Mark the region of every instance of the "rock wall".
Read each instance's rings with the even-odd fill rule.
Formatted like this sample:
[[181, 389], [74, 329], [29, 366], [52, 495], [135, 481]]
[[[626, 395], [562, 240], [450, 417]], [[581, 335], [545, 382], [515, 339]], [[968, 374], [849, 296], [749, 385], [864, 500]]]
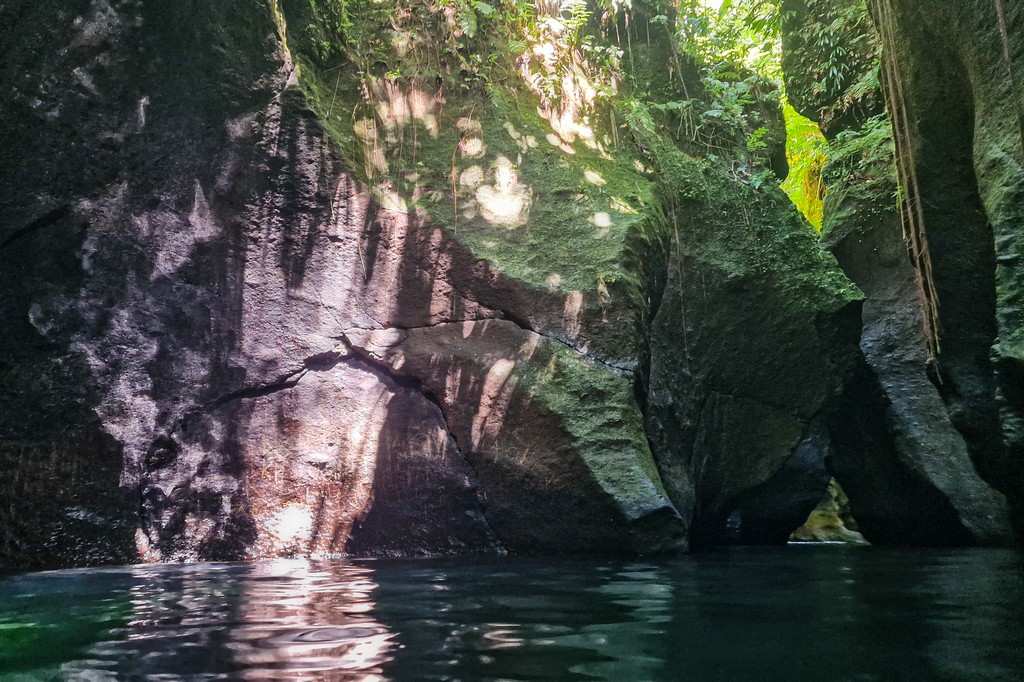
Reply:
[[[832, 411], [830, 468], [850, 496], [851, 509], [866, 537], [873, 542], [896, 544], [1006, 543], [1010, 536], [1006, 501], [989, 484], [1006, 489], [990, 476], [986, 484], [973, 429], [966, 425], [955, 394], [967, 389], [976, 395], [971, 402], [981, 411], [994, 409], [994, 395], [986, 391], [975, 367], [973, 379], [963, 373], [964, 355], [980, 360], [988, 354], [992, 327], [992, 269], [965, 235], [985, 230], [986, 216], [975, 194], [966, 114], [959, 119], [964, 128], [960, 138], [935, 138], [935, 153], [923, 172], [947, 176], [946, 184], [920, 195], [924, 205], [961, 237], [943, 244], [929, 240], [933, 262], [959, 263], [946, 273], [939, 302], [941, 353], [931, 357], [919, 268], [915, 268], [906, 215], [900, 215], [896, 202], [897, 173], [891, 129], [883, 108], [885, 74], [880, 72], [882, 47], [865, 3], [842, 0], [794, 0], [783, 3], [784, 61], [791, 98], [804, 114], [819, 121], [830, 140], [832, 162], [824, 173], [827, 186], [823, 240], [845, 272], [867, 296], [863, 310], [862, 363]], [[952, 115], [965, 92], [944, 81], [927, 105]], [[899, 53], [919, 63], [918, 44], [896, 29]], [[956, 310], [970, 311], [970, 319], [954, 319]], [[937, 23], [931, 45], [939, 45]], [[839, 40], [839, 52], [829, 44]]]
[[676, 147], [650, 134], [643, 142], [652, 151], [660, 167], [673, 226], [666, 284], [651, 324], [651, 366], [646, 403], [648, 432], [670, 496], [679, 508], [692, 510], [694, 541], [704, 545], [730, 541], [779, 543], [804, 521], [825, 492], [828, 482], [818, 424], [854, 365], [862, 295], [838, 272], [831, 258], [817, 247], [814, 232], [777, 188], [769, 192], [738, 186]]
[[1024, 404], [1022, 363], [1024, 359], [1020, 220], [1022, 208], [1024, 137], [1024, 101], [1019, 78], [1022, 68], [1021, 30], [1024, 14], [1018, 5], [1000, 1], [939, 2], [924, 13], [908, 2], [872, 2], [872, 11], [888, 52], [894, 106], [900, 122], [896, 129], [900, 155], [910, 182], [918, 234], [927, 253], [920, 266], [933, 289], [940, 346], [933, 372], [954, 424], [963, 435], [981, 475], [1006, 494], [1016, 509], [1015, 519], [1019, 524], [1024, 456]]
[[[5, 24], [0, 187], [0, 280], [5, 333], [0, 340], [0, 565], [28, 566], [311, 555], [482, 552], [658, 552], [684, 548], [690, 536], [716, 541], [736, 507], [767, 482], [786, 484], [822, 467], [824, 451], [799, 452], [851, 363], [859, 296], [780, 195], [690, 156], [656, 122], [637, 115], [589, 138], [523, 86], [460, 91], [458, 70], [429, 79], [368, 74], [351, 55], [323, 47], [346, 44], [317, 2], [207, 2], [199, 5], [128, 0], [12, 3], [0, 9]], [[817, 498], [793, 503], [805, 517], [827, 484], [812, 477]], [[415, 21], [442, 21], [411, 9]]]

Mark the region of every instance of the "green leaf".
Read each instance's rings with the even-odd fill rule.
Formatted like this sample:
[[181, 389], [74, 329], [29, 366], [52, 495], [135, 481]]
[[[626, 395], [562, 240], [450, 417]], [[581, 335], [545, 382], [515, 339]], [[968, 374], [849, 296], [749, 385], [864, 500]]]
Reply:
[[473, 38], [475, 35], [478, 27], [476, 13], [471, 9], [467, 9], [459, 12], [457, 16], [457, 21], [460, 28], [468, 38]]
[[496, 9], [487, 3], [479, 0], [476, 0], [473, 4], [474, 9], [482, 16], [488, 18], [494, 18], [498, 13]]

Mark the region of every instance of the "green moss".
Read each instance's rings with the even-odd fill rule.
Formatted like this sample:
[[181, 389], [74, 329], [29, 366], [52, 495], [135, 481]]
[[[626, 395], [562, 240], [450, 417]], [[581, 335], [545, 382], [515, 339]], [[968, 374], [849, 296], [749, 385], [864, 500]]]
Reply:
[[667, 497], [651, 453], [643, 425], [641, 412], [634, 399], [631, 378], [604, 371], [569, 348], [553, 342], [542, 344], [533, 362], [517, 366], [519, 386], [553, 413], [560, 415], [565, 429], [572, 438], [575, 450], [588, 466], [603, 489], [613, 496], [629, 518], [637, 518], [650, 509], [652, 500], [663, 500]]
[[[649, 316], [666, 278], [667, 249], [672, 240], [691, 257], [731, 274], [765, 284], [780, 308], [815, 314], [837, 310], [860, 295], [819, 247], [816, 234], [777, 187], [747, 161], [735, 164], [688, 155], [674, 138], [665, 118], [637, 99], [624, 99], [612, 109], [596, 105], [576, 115], [576, 122], [592, 132], [583, 140], [543, 115], [549, 110], [514, 70], [484, 79], [449, 71], [449, 54], [427, 57], [413, 49], [393, 51], [376, 67], [349, 46], [339, 54], [316, 47], [332, 27], [308, 7], [310, 0], [287, 0], [284, 5], [289, 41], [307, 99], [342, 152], [349, 167], [382, 203], [434, 224], [520, 286], [562, 294], [581, 291], [592, 308], [608, 302], [616, 317], [602, 331], [601, 345], [644, 360]], [[629, 518], [639, 518], [666, 499], [634, 394], [634, 377], [616, 374], [572, 349], [552, 341], [544, 343], [530, 362], [517, 365], [518, 387], [559, 418], [570, 438], [572, 455], [579, 457]], [[621, 324], [623, 317], [632, 315], [637, 324]], [[313, 28], [296, 30], [304, 21]]]
[[835, 310], [863, 296], [842, 273], [832, 256], [821, 250], [814, 230], [797, 212], [778, 187], [767, 185], [758, 186], [716, 168], [704, 160], [684, 153], [663, 133], [643, 103], [633, 100], [626, 104], [625, 117], [639, 143], [650, 152], [652, 161], [659, 171], [660, 191], [671, 209], [677, 241], [686, 254], [735, 276], [770, 276], [778, 289], [788, 297], [787, 306], [799, 306], [809, 310]]
[[[424, 80], [423, 59], [412, 52], [391, 55], [388, 76], [374, 77], [348, 57], [326, 56], [316, 47], [332, 29], [314, 11], [300, 13], [297, 20], [313, 23], [303, 34], [316, 38], [292, 41], [306, 95], [354, 170], [386, 205], [398, 206], [439, 226], [504, 275], [531, 288], [584, 293], [590, 301], [610, 298], [633, 309], [639, 320], [649, 308], [651, 275], [643, 266], [660, 252], [673, 233], [686, 233], [687, 248], [735, 275], [773, 270], [795, 289], [812, 285], [808, 291], [845, 291], [844, 295], [856, 295], [776, 188], [729, 175], [722, 167], [682, 152], [640, 101], [630, 99], [612, 111], [590, 111], [592, 137], [587, 143], [568, 134], [559, 136], [551, 122], [541, 117], [541, 101], [512, 75], [486, 85], [437, 75], [437, 82]], [[421, 96], [438, 103], [429, 116], [389, 117], [389, 97]], [[488, 192], [523, 206], [518, 218], [499, 220], [489, 213]], [[620, 330], [634, 340], [622, 339], [630, 347], [635, 345], [635, 328]], [[625, 120], [631, 136], [611, 124]], [[288, 0], [286, 6], [309, 4], [307, 0]], [[289, 16], [289, 38], [294, 34], [295, 18]]]
[[869, 119], [860, 129], [843, 131], [830, 142], [828, 154], [830, 161], [823, 174], [828, 189], [825, 201], [822, 235], [827, 243], [835, 243], [853, 232], [871, 230], [881, 221], [887, 221], [892, 214], [898, 210], [897, 185], [894, 150], [891, 128], [885, 116], [881, 115]]
[[[453, 237], [505, 275], [530, 287], [564, 292], [580, 291], [597, 301], [609, 295], [639, 307], [647, 298], [637, 262], [646, 259], [649, 245], [663, 239], [665, 226], [653, 183], [635, 168], [638, 161], [630, 148], [613, 144], [609, 134], [589, 144], [559, 137], [551, 124], [539, 115], [540, 100], [512, 78], [484, 89], [473, 82], [453, 82], [449, 77], [426, 80], [415, 55], [392, 56], [388, 65], [392, 74], [412, 73], [417, 76], [375, 77], [347, 57], [326, 53], [317, 46], [330, 40], [333, 25], [313, 9], [316, 3], [290, 0], [284, 3], [288, 20], [287, 33], [305, 94], [356, 175], [372, 189], [386, 206], [398, 206], [444, 228]], [[382, 90], [443, 100], [432, 120], [388, 120], [378, 95]], [[523, 220], [506, 222], [487, 217], [486, 187], [496, 187], [510, 168], [524, 204]], [[484, 147], [479, 155], [466, 153], [465, 138], [479, 138]], [[460, 181], [474, 173], [483, 178], [475, 188]], [[360, 126], [377, 130], [376, 140], [358, 134]], [[608, 123], [592, 127], [608, 130]], [[333, 40], [344, 41], [336, 31]]]
[[[986, 208], [993, 219], [994, 244], [996, 253], [996, 288], [999, 334], [996, 350], [1000, 358], [1011, 359], [1024, 367], [1024, 236], [1020, 226], [1024, 224], [1024, 181], [1020, 169], [1019, 155], [1006, 152], [1024, 147], [1024, 134], [1019, 127], [1006, 125], [981, 127], [976, 137], [976, 157], [985, 161], [976, 166]], [[1005, 119], [1012, 120], [1014, 112], [1006, 112]]]
[[803, 115], [818, 122], [829, 137], [844, 129], [859, 128], [867, 118], [883, 110], [883, 99], [879, 81], [878, 55], [880, 50], [878, 38], [873, 28], [865, 0], [783, 0], [781, 18], [783, 53], [782, 63], [788, 96], [794, 107]]

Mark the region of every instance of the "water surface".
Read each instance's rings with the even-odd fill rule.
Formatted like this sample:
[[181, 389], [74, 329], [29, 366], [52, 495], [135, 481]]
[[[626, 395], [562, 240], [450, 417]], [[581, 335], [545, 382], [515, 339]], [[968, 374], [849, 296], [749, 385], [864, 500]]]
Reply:
[[1024, 581], [1020, 556], [999, 550], [897, 551], [865, 547], [790, 547], [785, 549], [720, 551], [665, 561], [585, 561], [522, 559], [385, 560], [153, 566], [34, 573], [0, 579], [0, 680], [605, 680], [614, 681], [673, 680], [717, 681], [1024, 680]]

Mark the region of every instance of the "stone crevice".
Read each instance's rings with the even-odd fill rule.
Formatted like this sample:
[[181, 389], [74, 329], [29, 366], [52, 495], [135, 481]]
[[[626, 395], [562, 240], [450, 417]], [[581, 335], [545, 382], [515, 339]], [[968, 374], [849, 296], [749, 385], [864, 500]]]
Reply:
[[173, 437], [186, 422], [231, 402], [261, 397], [293, 388], [310, 372], [329, 371], [342, 362], [346, 356], [336, 351], [329, 351], [304, 358], [301, 367], [278, 376], [270, 381], [241, 388], [200, 404], [185, 409], [166, 432], [166, 434], [155, 439], [154, 443]]
[[[418, 377], [398, 373], [386, 363], [376, 358], [367, 350], [353, 343], [343, 331], [337, 338], [351, 355], [362, 361], [364, 365], [387, 376], [398, 385], [415, 390], [440, 410], [447, 430], [455, 438], [454, 434], [447, 421], [442, 402], [423, 383]], [[394, 327], [403, 331], [414, 329], [417, 327], [405, 328]], [[421, 328], [440, 327], [442, 323]], [[354, 327], [349, 330], [363, 328]]]
[[69, 215], [71, 207], [70, 204], [62, 204], [14, 231], [6, 238], [0, 242], [0, 250], [5, 249], [18, 240], [41, 230], [45, 229], [54, 225]]
[[604, 366], [614, 373], [626, 376], [633, 374], [633, 368], [619, 366], [601, 359], [594, 355], [585, 351], [569, 341], [557, 335], [546, 333], [536, 329], [523, 319], [507, 310], [499, 310], [500, 314], [508, 321], [514, 324], [525, 331], [533, 332], [543, 337], [561, 344], [572, 350], [588, 360]]
[[[536, 334], [541, 337], [560, 344], [570, 349], [588, 361], [605, 366], [609, 371], [622, 376], [629, 376], [633, 374], [633, 368], [620, 366], [606, 361], [582, 349], [557, 335], [540, 331], [520, 320], [508, 315], [507, 311], [496, 311], [504, 317], [493, 317], [471, 318], [456, 320], [447, 320], [428, 325], [415, 325], [411, 326], [395, 325], [388, 327], [368, 327], [352, 326], [345, 329], [340, 336], [334, 337], [347, 345], [351, 345], [350, 341], [345, 334], [352, 331], [386, 331], [393, 330], [406, 332], [417, 330], [438, 328], [446, 325], [493, 321], [497, 320], [509, 322], [524, 331]], [[353, 349], [358, 348], [352, 344]]]

